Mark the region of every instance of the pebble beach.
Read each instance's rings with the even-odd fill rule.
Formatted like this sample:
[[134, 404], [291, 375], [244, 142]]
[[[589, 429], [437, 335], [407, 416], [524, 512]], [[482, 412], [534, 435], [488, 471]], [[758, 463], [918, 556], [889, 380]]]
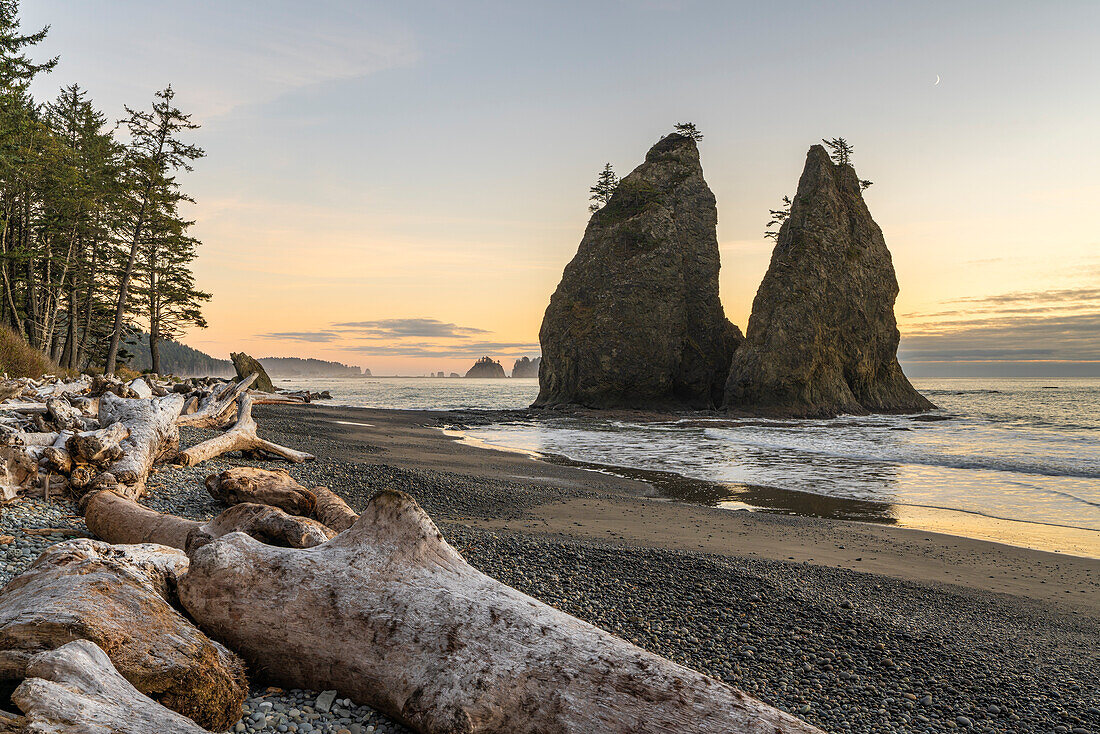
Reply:
[[[497, 454], [468, 446], [450, 469], [437, 461], [409, 462], [407, 454], [378, 440], [351, 441], [313, 408], [277, 407], [257, 411], [262, 435], [318, 455], [318, 461], [301, 465], [278, 464], [306, 486], [325, 484], [359, 510], [379, 488], [407, 491], [430, 513], [449, 542], [480, 570], [542, 601], [606, 629], [639, 646], [730, 683], [829, 732], [934, 732], [951, 731], [1081, 734], [1100, 732], [1100, 614], [1088, 593], [1072, 606], [957, 585], [824, 566], [809, 562], [660, 547], [525, 528], [537, 524], [538, 508], [578, 501], [599, 501], [605, 491], [599, 481], [566, 481], [551, 471], [540, 481], [539, 470], [486, 472]], [[333, 692], [285, 690], [253, 674], [253, 689], [236, 732], [406, 732], [397, 722]], [[0, 514], [0, 583], [7, 583], [51, 543], [87, 533], [73, 502], [24, 498]], [[274, 465], [225, 456], [194, 468], [164, 467], [152, 478], [144, 504], [161, 511], [198, 519], [211, 517], [225, 508], [207, 495], [201, 479], [233, 465]], [[208, 431], [184, 429], [184, 446], [208, 436]], [[418, 440], [454, 443], [430, 427]], [[377, 426], [378, 410], [368, 420]]]

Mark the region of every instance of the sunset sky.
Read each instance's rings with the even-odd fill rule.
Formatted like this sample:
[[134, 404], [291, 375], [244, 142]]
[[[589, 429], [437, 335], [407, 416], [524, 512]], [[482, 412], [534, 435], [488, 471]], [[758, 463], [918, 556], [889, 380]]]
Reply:
[[44, 52], [62, 54], [59, 66], [33, 89], [40, 100], [76, 80], [113, 119], [124, 105], [147, 106], [154, 90], [172, 82], [179, 105], [203, 125], [189, 138], [208, 152], [182, 180], [196, 200], [194, 233], [204, 242], [195, 271], [201, 287], [212, 292], [208, 329], [190, 332], [185, 342], [221, 358], [242, 349], [257, 356], [311, 356], [369, 367], [377, 374], [465, 371], [483, 353], [510, 364], [518, 355], [537, 355], [541, 315], [587, 224], [587, 190], [606, 161], [624, 176], [676, 122], [693, 120], [706, 136], [701, 145], [704, 172], [718, 199], [723, 299], [728, 316], [743, 329], [773, 243], [762, 236], [770, 209], [795, 188], [807, 148], [823, 137], [845, 136], [854, 146], [858, 174], [875, 182], [865, 196], [893, 254], [901, 291], [897, 305], [904, 363], [912, 375], [1002, 374], [1012, 370], [1100, 375], [1100, 113], [1099, 2], [744, 3], [662, 0], [607, 2], [404, 2], [225, 0], [37, 0], [22, 3], [24, 27], [53, 26]]

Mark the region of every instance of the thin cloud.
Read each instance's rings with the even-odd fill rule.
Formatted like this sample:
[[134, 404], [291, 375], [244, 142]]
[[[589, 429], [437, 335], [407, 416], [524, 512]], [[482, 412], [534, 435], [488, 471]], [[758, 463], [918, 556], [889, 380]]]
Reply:
[[436, 319], [422, 318], [406, 318], [404, 319], [388, 319], [368, 321], [336, 323], [331, 326], [347, 333], [368, 336], [405, 338], [406, 337], [425, 337], [467, 339], [469, 337], [492, 332], [481, 328], [461, 326], [451, 323], [442, 322]]
[[477, 358], [485, 355], [496, 356], [503, 354], [537, 356], [540, 352], [540, 344], [530, 342], [500, 342], [480, 341], [445, 345], [425, 343], [393, 344], [364, 344], [346, 347], [349, 351], [356, 351], [368, 356], [421, 357], [442, 359], [447, 358]]
[[319, 343], [334, 342], [340, 338], [339, 334], [329, 331], [306, 331], [302, 332], [276, 332], [256, 335], [256, 338], [265, 339]]

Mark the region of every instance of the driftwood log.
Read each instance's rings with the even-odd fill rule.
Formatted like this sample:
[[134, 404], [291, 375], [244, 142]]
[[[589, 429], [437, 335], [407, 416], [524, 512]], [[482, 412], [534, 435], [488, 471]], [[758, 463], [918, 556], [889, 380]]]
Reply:
[[121, 442], [128, 438], [130, 434], [129, 428], [123, 423], [117, 422], [99, 430], [76, 433], [66, 441], [66, 447], [70, 455], [82, 461], [89, 463], [101, 463], [115, 460], [121, 456], [123, 452], [120, 446]]
[[87, 528], [96, 536], [110, 543], [123, 544], [153, 543], [183, 550], [188, 550], [228, 533], [243, 532], [267, 544], [306, 549], [325, 542], [337, 533], [314, 520], [291, 515], [275, 507], [252, 503], [237, 504], [206, 523], [157, 512], [106, 489], [89, 495], [82, 500]]
[[224, 731], [239, 719], [248, 688], [241, 659], [199, 631], [171, 605], [172, 590], [189, 562], [179, 550], [153, 545], [116, 546], [82, 538], [54, 544], [0, 592], [0, 680], [17, 681], [26, 678], [33, 657], [78, 638], [95, 642], [108, 656], [116, 669], [143, 694], [215, 731]]
[[166, 708], [142, 694], [115, 668], [109, 656], [95, 644], [84, 640], [76, 640], [58, 648], [36, 655], [27, 666], [27, 678], [12, 693], [11, 699], [25, 714], [19, 728], [10, 729], [27, 734], [209, 734], [192, 720]]
[[278, 445], [258, 437], [257, 432], [257, 425], [251, 414], [253, 400], [247, 395], [242, 395], [238, 402], [238, 413], [236, 423], [229, 429], [220, 435], [197, 444], [180, 453], [177, 457], [178, 462], [186, 466], [193, 466], [226, 453], [237, 451], [259, 451], [283, 458], [293, 463], [300, 463], [315, 459], [313, 455]]
[[315, 495], [294, 480], [286, 470], [271, 470], [248, 467], [235, 467], [206, 477], [204, 484], [211, 497], [230, 505], [246, 502], [264, 504], [279, 508], [293, 515], [312, 516], [317, 503]]
[[213, 428], [221, 427], [230, 421], [238, 399], [258, 377], [254, 374], [246, 377], [231, 386], [227, 386], [219, 393], [211, 392], [204, 402], [200, 403], [194, 411], [188, 414], [181, 414], [177, 419], [177, 423], [182, 426]]
[[432, 521], [407, 494], [386, 490], [374, 496], [356, 524], [327, 543], [306, 550], [274, 548], [241, 534], [230, 534], [192, 551], [190, 570], [179, 581], [180, 602], [205, 630], [232, 646], [256, 666], [288, 686], [332, 690], [377, 708], [423, 734], [511, 734], [665, 732], [724, 734], [806, 734], [820, 731], [719, 681], [648, 652], [502, 584], [475, 570], [445, 541]]
[[179, 445], [179, 434], [176, 422], [183, 404], [183, 395], [172, 393], [164, 397], [145, 399], [120, 398], [110, 393], [105, 393], [101, 398], [99, 412], [101, 424], [106, 429], [117, 423], [125, 424], [129, 435], [118, 444], [123, 454], [107, 467], [107, 471], [118, 483], [118, 491], [135, 499], [143, 493], [149, 471], [157, 461], [175, 455]]
[[254, 502], [278, 507], [292, 514], [311, 515], [322, 524], [338, 532], [342, 532], [353, 525], [358, 516], [344, 500], [326, 487], [316, 487], [308, 489], [300, 484], [284, 470], [271, 470], [248, 467], [237, 467], [206, 477], [205, 484], [211, 496], [228, 504], [244, 502]]

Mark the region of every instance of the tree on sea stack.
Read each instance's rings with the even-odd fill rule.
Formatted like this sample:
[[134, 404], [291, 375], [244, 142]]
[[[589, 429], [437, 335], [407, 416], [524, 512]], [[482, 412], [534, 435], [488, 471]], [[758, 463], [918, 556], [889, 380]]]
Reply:
[[830, 149], [830, 156], [834, 163], [838, 165], [851, 165], [851, 157], [854, 149], [842, 136], [829, 140], [822, 139], [822, 142]]
[[590, 187], [591, 194], [590, 199], [592, 202], [589, 207], [589, 211], [594, 213], [607, 204], [619, 183], [619, 180], [612, 167], [612, 163], [608, 162], [600, 173], [598, 177], [596, 185]]
[[779, 229], [773, 229], [773, 227], [780, 227], [790, 216], [791, 201], [790, 197], [786, 195], [782, 197], [782, 205], [780, 210], [769, 210], [771, 218], [768, 223], [765, 233], [765, 237], [777, 240], [779, 235]]
[[128, 300], [139, 252], [149, 236], [150, 225], [157, 217], [173, 217], [180, 201], [191, 201], [182, 191], [176, 177], [179, 171], [191, 171], [191, 162], [206, 155], [202, 149], [179, 140], [180, 133], [199, 128], [197, 124], [173, 104], [175, 93], [170, 85], [156, 94], [151, 111], [135, 110], [126, 106], [127, 117], [124, 121], [131, 138], [126, 154], [126, 190], [122, 201], [130, 250], [121, 275], [105, 369], [108, 374], [113, 373], [117, 362], [120, 342], [125, 325]]
[[689, 138], [697, 142], [702, 140], [704, 136], [697, 128], [695, 124], [690, 122], [685, 123], [679, 123], [675, 125], [675, 131], [676, 133]]

